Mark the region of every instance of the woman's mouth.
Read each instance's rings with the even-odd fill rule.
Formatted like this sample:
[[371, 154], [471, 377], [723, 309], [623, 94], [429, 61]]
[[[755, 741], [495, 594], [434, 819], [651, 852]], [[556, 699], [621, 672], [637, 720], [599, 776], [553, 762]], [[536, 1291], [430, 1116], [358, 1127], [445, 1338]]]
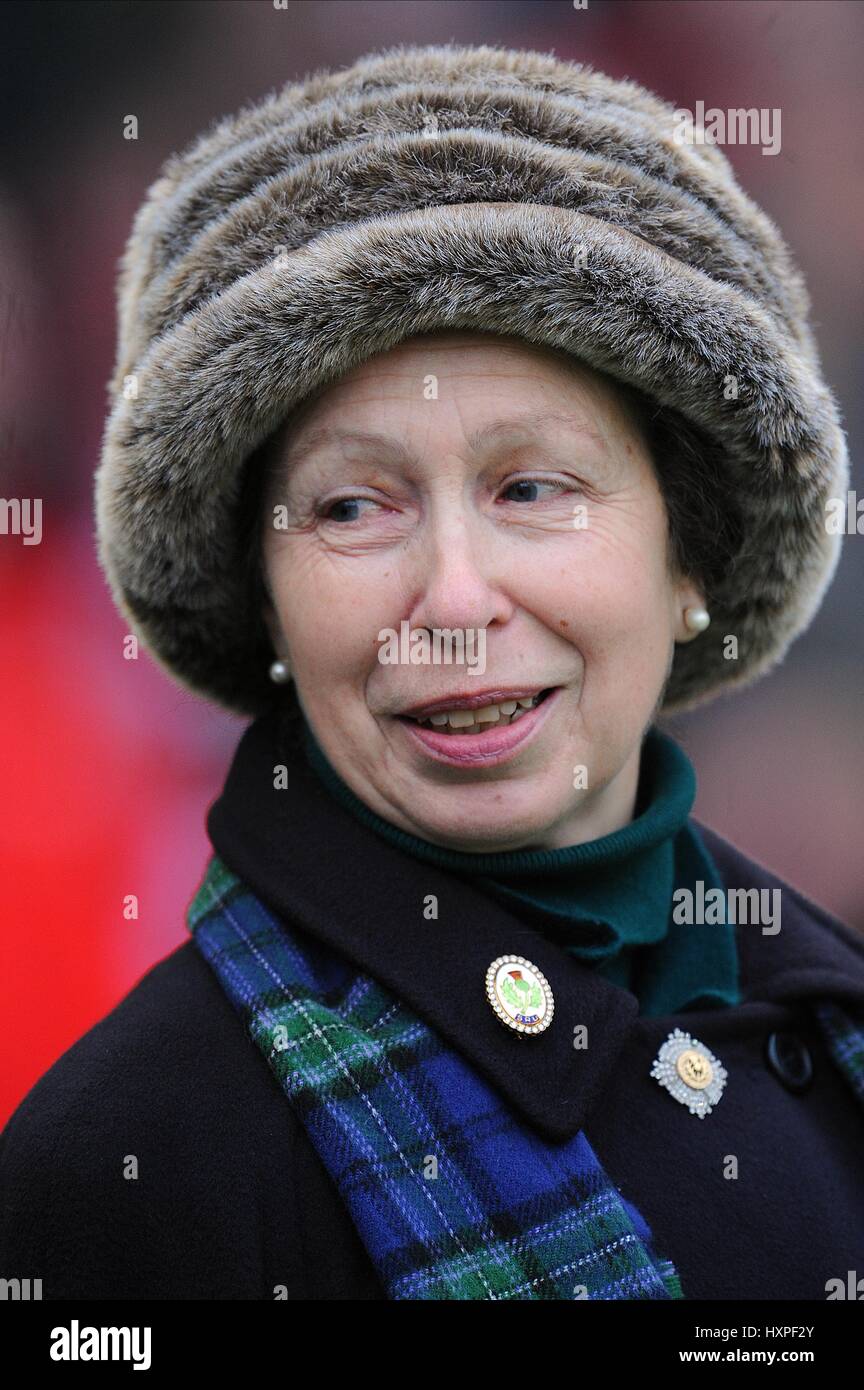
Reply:
[[481, 762], [485, 764], [502, 760], [523, 743], [547, 717], [560, 687], [542, 689], [534, 694], [503, 699], [470, 709], [442, 705], [423, 717], [397, 716], [397, 720], [406, 729], [414, 744], [419, 743], [438, 760], [452, 763]]
[[525, 714], [526, 710], [533, 708], [549, 694], [548, 689], [532, 696], [492, 703], [473, 710], [459, 708], [432, 713], [428, 718], [415, 720], [422, 727], [435, 728], [448, 735], [468, 735], [515, 723]]

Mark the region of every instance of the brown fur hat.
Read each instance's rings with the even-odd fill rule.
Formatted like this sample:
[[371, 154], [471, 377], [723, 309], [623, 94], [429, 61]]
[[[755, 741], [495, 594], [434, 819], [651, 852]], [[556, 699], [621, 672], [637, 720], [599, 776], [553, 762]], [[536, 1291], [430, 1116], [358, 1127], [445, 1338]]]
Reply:
[[[740, 520], [738, 544], [708, 597], [712, 626], [677, 649], [663, 709], [684, 709], [768, 671], [812, 618], [836, 567], [840, 540], [826, 531], [825, 502], [848, 488], [848, 461], [837, 406], [821, 375], [804, 284], [776, 227], [737, 186], [729, 161], [715, 145], [676, 142], [674, 110], [638, 86], [535, 52], [449, 46], [389, 49], [338, 72], [318, 72], [223, 121], [167, 162], [136, 218], [120, 270], [118, 354], [95, 494], [100, 558], [119, 609], [156, 658], [182, 684], [241, 714], [257, 714], [273, 702], [270, 640], [252, 600], [249, 536], [240, 524], [248, 461], [302, 399], [362, 361], [418, 333], [457, 328], [511, 335], [562, 349], [672, 410], [711, 443], [719, 463], [712, 486]], [[738, 659], [723, 654], [727, 634], [738, 637]]]

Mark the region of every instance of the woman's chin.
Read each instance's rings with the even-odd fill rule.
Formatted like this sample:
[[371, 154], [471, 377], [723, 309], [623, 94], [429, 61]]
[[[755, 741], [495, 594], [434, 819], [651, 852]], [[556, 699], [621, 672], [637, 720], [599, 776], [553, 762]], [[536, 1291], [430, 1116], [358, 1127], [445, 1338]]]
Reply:
[[415, 804], [411, 811], [411, 818], [416, 836], [453, 851], [479, 854], [506, 852], [522, 849], [540, 849], [546, 847], [550, 833], [548, 805], [534, 809], [527, 807], [517, 814], [510, 803], [477, 813], [472, 819], [466, 819], [463, 793], [461, 809], [451, 814], [444, 810], [424, 814]]

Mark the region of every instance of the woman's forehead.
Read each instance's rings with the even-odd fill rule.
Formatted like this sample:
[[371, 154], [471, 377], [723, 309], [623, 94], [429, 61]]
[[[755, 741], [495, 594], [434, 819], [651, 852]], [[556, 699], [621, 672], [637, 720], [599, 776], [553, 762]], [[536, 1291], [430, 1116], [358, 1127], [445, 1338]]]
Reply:
[[[630, 388], [563, 350], [508, 336], [448, 332], [418, 335], [370, 357], [336, 379], [323, 386], [296, 406], [280, 429], [282, 452], [302, 435], [316, 430], [321, 419], [350, 412], [355, 421], [358, 407], [372, 405], [376, 412], [395, 400], [405, 418], [404, 405], [411, 405], [418, 371], [425, 382], [433, 378], [448, 381], [450, 391], [459, 393], [461, 402], [482, 414], [486, 381], [490, 391], [490, 408], [498, 415], [500, 408], [491, 399], [493, 390], [504, 388], [512, 407], [506, 414], [544, 415], [561, 427], [582, 428], [598, 415], [609, 415], [641, 428], [643, 421]], [[540, 398], [552, 387], [558, 390], [559, 408], [542, 410]], [[437, 379], [433, 404], [442, 398]]]

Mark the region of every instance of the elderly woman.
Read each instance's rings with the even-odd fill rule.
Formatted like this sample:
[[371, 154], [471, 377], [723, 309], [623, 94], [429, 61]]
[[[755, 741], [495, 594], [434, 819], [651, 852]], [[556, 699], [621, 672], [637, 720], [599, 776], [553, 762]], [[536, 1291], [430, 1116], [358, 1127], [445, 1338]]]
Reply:
[[41, 1271], [45, 1298], [428, 1299], [812, 1299], [842, 1297], [863, 1250], [864, 948], [859, 937], [691, 816], [696, 784], [689, 758], [655, 721], [767, 672], [813, 615], [838, 560], [825, 505], [846, 487], [846, 448], [809, 328], [806, 290], [775, 227], [742, 193], [718, 149], [674, 140], [674, 112], [642, 89], [535, 53], [451, 48], [394, 51], [289, 88], [219, 126], [167, 166], [136, 221], [120, 281], [120, 350], [97, 490], [101, 553], [119, 608], [159, 661], [183, 684], [251, 718], [207, 826], [214, 850], [188, 912], [190, 936], [39, 1081], [5, 1130], [2, 1155], [4, 1270]]

